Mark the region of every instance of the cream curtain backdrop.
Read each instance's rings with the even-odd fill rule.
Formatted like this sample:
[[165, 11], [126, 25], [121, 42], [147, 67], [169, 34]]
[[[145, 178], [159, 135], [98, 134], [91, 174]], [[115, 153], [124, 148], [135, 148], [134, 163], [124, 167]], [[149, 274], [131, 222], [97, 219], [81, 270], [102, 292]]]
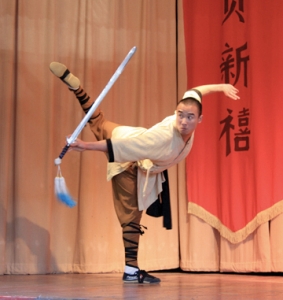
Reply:
[[[1, 273], [26, 274], [38, 274], [58, 272], [122, 272], [124, 265], [124, 250], [122, 242], [122, 231], [113, 208], [111, 183], [106, 181], [106, 157], [100, 153], [70, 153], [63, 158], [61, 167], [70, 192], [78, 201], [78, 205], [71, 209], [57, 201], [54, 195], [54, 179], [57, 169], [54, 165], [54, 160], [60, 153], [67, 135], [72, 133], [84, 115], [74, 96], [61, 81], [50, 72], [49, 65], [52, 61], [58, 61], [67, 65], [70, 70], [79, 77], [84, 88], [91, 97], [97, 98], [119, 65], [133, 46], [137, 46], [137, 51], [104, 100], [101, 106], [109, 119], [121, 124], [148, 127], [174, 113], [177, 98], [176, 67], [176, 26], [175, 1], [162, 1], [96, 0], [92, 1], [46, 0], [29, 0], [19, 1], [1, 0], [1, 80], [5, 83], [1, 100], [1, 135], [2, 139], [1, 166]], [[149, 228], [141, 238], [140, 257], [140, 267], [149, 270], [175, 268], [179, 266], [179, 247], [177, 208], [177, 186], [174, 180], [177, 168], [170, 170], [172, 185], [173, 230], [167, 231], [162, 227], [162, 220], [144, 216], [141, 223]], [[87, 141], [94, 139], [87, 125], [80, 136]]]
[[[62, 160], [62, 171], [71, 194], [78, 200], [78, 205], [72, 209], [58, 202], [54, 195], [53, 181], [57, 170], [53, 162], [62, 149], [66, 135], [72, 133], [84, 115], [74, 96], [61, 81], [50, 72], [49, 65], [52, 61], [62, 62], [81, 79], [82, 86], [91, 97], [96, 98], [105, 86], [118, 66], [132, 47], [137, 45], [137, 51], [102, 103], [101, 107], [110, 120], [127, 125], [149, 127], [174, 112], [176, 102], [184, 93], [187, 82], [183, 25], [182, 1], [168, 0], [17, 0], [0, 0], [0, 55], [2, 91], [0, 117], [1, 150], [0, 161], [1, 176], [0, 191], [0, 274], [34, 274], [79, 272], [84, 273], [123, 272], [124, 256], [120, 227], [113, 208], [112, 200], [111, 183], [106, 181], [106, 157], [100, 153], [69, 153]], [[140, 267], [147, 270], [160, 270], [178, 268], [188, 271], [234, 271], [239, 272], [262, 271], [282, 271], [282, 245], [280, 232], [283, 225], [282, 216], [262, 225], [242, 243], [233, 245], [219, 236], [218, 232], [196, 217], [187, 214], [187, 204], [185, 180], [185, 162], [169, 170], [173, 226], [173, 230], [166, 231], [162, 226], [162, 220], [143, 216], [141, 223], [149, 228], [141, 238], [139, 258]], [[85, 140], [94, 140], [87, 125], [80, 136]]]

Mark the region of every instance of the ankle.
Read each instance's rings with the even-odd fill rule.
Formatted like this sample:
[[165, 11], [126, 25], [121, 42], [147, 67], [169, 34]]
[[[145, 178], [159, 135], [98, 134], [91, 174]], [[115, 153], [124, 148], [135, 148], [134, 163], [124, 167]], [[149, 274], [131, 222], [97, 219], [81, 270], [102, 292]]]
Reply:
[[124, 269], [124, 272], [131, 275], [135, 274], [139, 269], [140, 268], [126, 265]]
[[81, 93], [85, 91], [83, 89], [80, 85], [79, 87], [75, 89], [76, 88], [70, 88], [69, 86], [70, 91], [74, 92], [74, 93], [76, 96], [81, 94]]

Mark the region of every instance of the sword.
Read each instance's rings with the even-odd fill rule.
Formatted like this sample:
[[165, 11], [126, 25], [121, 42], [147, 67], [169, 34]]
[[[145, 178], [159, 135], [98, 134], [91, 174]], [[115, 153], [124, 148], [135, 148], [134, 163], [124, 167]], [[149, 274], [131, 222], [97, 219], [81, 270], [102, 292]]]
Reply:
[[55, 165], [60, 165], [62, 159], [68, 150], [70, 146], [76, 139], [92, 115], [98, 107], [106, 95], [123, 71], [125, 67], [133, 55], [136, 51], [137, 47], [135, 45], [129, 52], [125, 58], [115, 72], [105, 87], [95, 101], [88, 112], [84, 117], [72, 134], [68, 139], [67, 137], [67, 143], [65, 147], [63, 149], [58, 158], [55, 159]]

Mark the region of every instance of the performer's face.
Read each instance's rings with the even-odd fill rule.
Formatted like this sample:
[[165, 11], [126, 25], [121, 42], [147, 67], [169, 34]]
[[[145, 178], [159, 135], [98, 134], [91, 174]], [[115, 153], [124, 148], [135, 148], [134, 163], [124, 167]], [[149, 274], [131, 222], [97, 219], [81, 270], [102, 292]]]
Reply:
[[180, 102], [177, 107], [176, 112], [176, 125], [177, 129], [180, 133], [182, 136], [184, 140], [186, 140], [190, 137], [197, 126], [202, 120], [202, 116], [203, 115], [199, 116], [199, 111], [198, 106], [194, 103], [187, 103], [187, 104]]

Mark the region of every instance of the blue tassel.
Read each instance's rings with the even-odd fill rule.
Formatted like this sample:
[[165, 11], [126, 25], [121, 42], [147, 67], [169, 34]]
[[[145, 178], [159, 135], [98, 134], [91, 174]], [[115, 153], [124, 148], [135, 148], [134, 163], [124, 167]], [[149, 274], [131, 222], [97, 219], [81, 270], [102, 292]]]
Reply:
[[72, 208], [73, 207], [77, 204], [77, 202], [73, 200], [69, 193], [66, 185], [65, 180], [62, 176], [61, 171], [59, 165], [58, 168], [58, 172], [56, 177], [55, 178], [54, 182], [55, 190], [55, 194], [58, 199], [59, 200], [63, 203]]
[[76, 201], [74, 201], [70, 195], [61, 193], [59, 193], [56, 195], [59, 200], [71, 208], [75, 206], [77, 204]]

